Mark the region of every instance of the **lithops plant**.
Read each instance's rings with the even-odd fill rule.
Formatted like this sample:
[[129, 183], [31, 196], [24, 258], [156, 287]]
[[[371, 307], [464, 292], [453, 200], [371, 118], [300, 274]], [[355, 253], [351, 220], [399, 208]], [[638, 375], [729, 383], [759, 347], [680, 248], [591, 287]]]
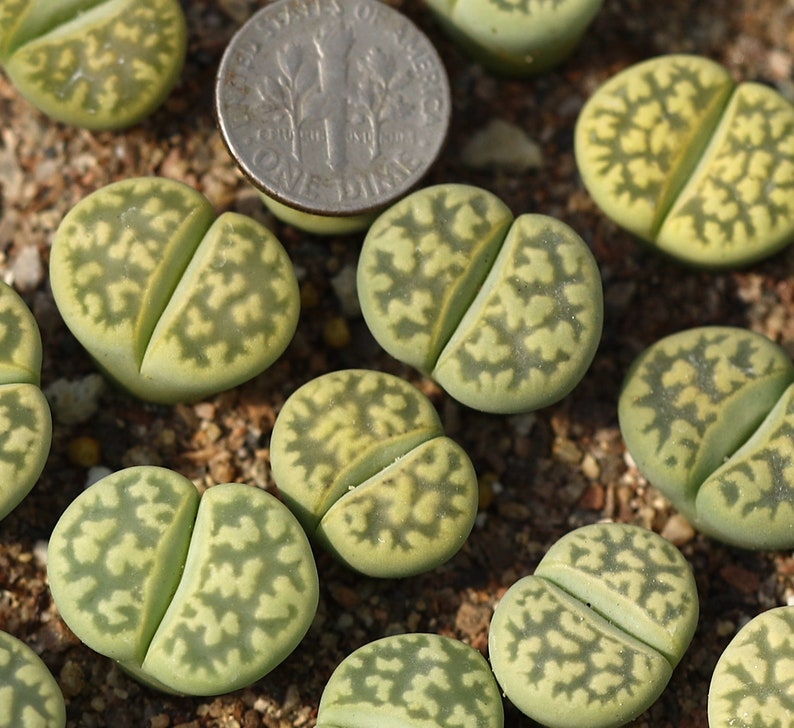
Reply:
[[374, 577], [405, 577], [429, 570], [450, 559], [461, 547], [473, 527], [478, 501], [477, 478], [470, 460], [462, 448], [446, 436], [432, 403], [410, 383], [389, 374], [366, 370], [344, 370], [323, 375], [302, 386], [288, 398], [278, 416], [272, 433], [270, 452], [273, 475], [282, 497], [312, 538], [350, 568]]
[[514, 76], [525, 76], [545, 71], [558, 64], [570, 55], [603, 4], [603, 0], [424, 0], [444, 30], [478, 61], [494, 72]]
[[123, 180], [101, 188], [80, 201], [62, 220], [51, 247], [50, 277], [54, 298], [67, 326], [109, 377], [141, 399], [164, 403], [195, 400], [239, 384], [264, 371], [282, 354], [294, 334], [299, 314], [299, 292], [293, 267], [282, 245], [269, 230], [251, 218], [231, 211], [216, 216], [208, 200], [196, 190], [173, 180], [149, 177]]
[[688, 55], [671, 55], [654, 58], [628, 68], [605, 83], [584, 106], [575, 128], [575, 155], [584, 184], [599, 207], [618, 224], [677, 260], [694, 265], [719, 268], [740, 266], [766, 257], [794, 240], [794, 106], [773, 88], [757, 83], [735, 83], [726, 68], [706, 58]]
[[741, 628], [720, 656], [712, 676], [708, 698], [708, 717], [710, 728], [790, 728], [794, 714], [794, 695], [792, 688], [794, 677], [791, 655], [794, 648], [794, 607], [786, 606], [771, 609], [756, 616]]
[[786, 352], [764, 336], [744, 329], [716, 326], [695, 328], [675, 333], [653, 344], [636, 359], [627, 375], [618, 402], [619, 424], [628, 449], [640, 470], [698, 530], [724, 542], [750, 549], [781, 549], [794, 547], [794, 425], [794, 365]]
[[112, 659], [138, 680], [164, 691], [195, 695], [221, 694], [252, 683], [281, 663], [301, 641], [312, 622], [318, 603], [318, 578], [310, 546], [299, 523], [283, 504], [267, 492], [244, 484], [223, 484], [210, 488], [200, 497], [193, 483], [176, 472], [153, 466], [137, 466], [108, 475], [81, 493], [68, 507], [56, 525], [49, 542], [48, 573], [53, 598], [64, 621], [87, 646]]
[[535, 572], [512, 585], [498, 603], [490, 626], [489, 652], [494, 674], [509, 700], [528, 716], [551, 728], [608, 728], [625, 724], [646, 710], [660, 695], [692, 639], [697, 624], [699, 609], [695, 581], [689, 564], [673, 545], [654, 532], [633, 525], [608, 523], [580, 527], [557, 540], [538, 565]]
[[434, 379], [455, 399], [472, 408], [493, 413], [520, 413], [544, 407], [565, 397], [582, 378], [590, 364], [600, 340], [603, 318], [603, 298], [600, 274], [592, 253], [582, 239], [567, 225], [546, 215], [526, 214], [515, 219], [505, 204], [489, 192], [469, 185], [449, 184], [421, 189], [395, 204], [377, 218], [364, 240], [357, 272], [357, 288], [363, 316], [375, 338], [388, 353]]
[[317, 728], [378, 728], [398, 725], [402, 728], [437, 728], [441, 726], [460, 728], [502, 728], [504, 722], [502, 697], [487, 662], [475, 649], [457, 640], [435, 634], [402, 634], [385, 637], [360, 647], [342, 661], [331, 676], [321, 697], [316, 724]]
[[36, 320], [19, 295], [7, 284], [0, 282], [0, 520], [10, 513], [32, 489], [44, 468], [50, 449], [52, 433], [52, 420], [49, 406], [40, 386], [42, 355], [42, 344]]
[[0, 64], [21, 94], [40, 110], [58, 121], [91, 129], [118, 129], [137, 123], [159, 107], [179, 78], [186, 54], [186, 24], [179, 0], [4, 0], [0, 5]]
[[0, 631], [0, 709], [0, 728], [64, 728], [66, 721], [66, 713], [64, 699], [58, 684], [43, 661], [27, 644], [10, 634]]

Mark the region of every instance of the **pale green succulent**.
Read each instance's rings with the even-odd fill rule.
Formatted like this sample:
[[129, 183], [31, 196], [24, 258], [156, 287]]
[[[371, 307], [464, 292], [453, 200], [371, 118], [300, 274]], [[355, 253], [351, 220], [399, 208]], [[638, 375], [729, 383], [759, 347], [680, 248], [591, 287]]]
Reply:
[[118, 129], [137, 123], [154, 111], [164, 100], [178, 79], [185, 60], [187, 36], [184, 14], [178, 0], [1, 0], [0, 5], [0, 64], [22, 95], [41, 111], [59, 121], [91, 129]]
[[445, 435], [439, 418], [430, 401], [412, 385], [396, 376], [368, 370], [345, 370], [327, 374], [308, 382], [291, 395], [279, 413], [272, 434], [270, 452], [273, 474], [281, 495], [312, 538], [353, 570], [375, 577], [403, 577], [430, 570], [451, 558], [462, 546], [473, 526], [478, 504], [477, 478], [470, 460], [461, 447]]
[[495, 676], [509, 700], [529, 717], [551, 728], [609, 728], [625, 724], [646, 710], [660, 695], [690, 643], [697, 624], [699, 609], [696, 586], [689, 563], [672, 544], [651, 531], [633, 525], [606, 523], [582, 527], [563, 536], [544, 556], [533, 575], [522, 578], [510, 587], [496, 607], [489, 631], [489, 653]]
[[502, 697], [487, 662], [475, 649], [457, 640], [435, 634], [402, 634], [382, 638], [357, 649], [342, 661], [331, 676], [321, 697], [316, 728], [383, 728], [387, 726], [406, 728], [502, 728], [504, 722]]
[[507, 206], [491, 193], [468, 185], [449, 184], [425, 188], [406, 197], [380, 215], [369, 230], [361, 252], [356, 279], [363, 316], [375, 338], [388, 353], [435, 379], [451, 396], [467, 406], [487, 412], [508, 413], [525, 412], [550, 405], [567, 395], [586, 373], [600, 340], [603, 318], [603, 299], [600, 273], [590, 249], [568, 225], [545, 215], [527, 214], [514, 219]]
[[494, 72], [515, 76], [525, 76], [542, 72], [560, 63], [570, 55], [602, 6], [604, 0], [424, 0], [436, 17], [443, 29], [479, 62]]
[[0, 282], [0, 521], [13, 510], [32, 489], [43, 470], [50, 450], [52, 434], [52, 420], [49, 405], [40, 387], [42, 344], [36, 320], [19, 295], [5, 283]]
[[691, 329], [668, 336], [647, 349], [636, 359], [627, 376], [618, 403], [619, 424], [628, 449], [640, 470], [697, 529], [724, 542], [751, 549], [794, 548], [794, 365], [785, 351], [764, 336], [741, 328], [715, 326]]
[[708, 267], [736, 267], [767, 257], [794, 240], [794, 106], [775, 90], [759, 83], [735, 83], [726, 68], [706, 58], [689, 55], [667, 55], [636, 64], [611, 78], [591, 98], [580, 113], [575, 132], [575, 155], [584, 184], [600, 208], [618, 224], [670, 256], [686, 263]]
[[173, 180], [149, 177], [124, 180], [101, 188], [78, 203], [62, 220], [54, 239], [50, 261], [50, 279], [55, 300], [67, 326], [105, 372], [121, 386], [142, 399], [165, 403], [195, 400], [242, 383], [265, 370], [282, 354], [294, 334], [299, 314], [299, 291], [293, 267], [282, 245], [269, 230], [251, 218], [229, 211], [217, 217], [207, 199], [196, 190]]
[[63, 728], [66, 724], [66, 713], [64, 699], [58, 684], [40, 657], [25, 643], [10, 634], [0, 631], [0, 728]]
[[794, 607], [786, 606], [771, 609], [756, 616], [741, 628], [720, 656], [712, 676], [708, 696], [708, 717], [710, 728], [790, 728], [794, 714], [794, 664], [791, 657], [794, 646]]
[[318, 577], [309, 542], [296, 519], [283, 504], [265, 491], [242, 484], [223, 484], [208, 489], [201, 498], [192, 482], [170, 470], [152, 466], [137, 466], [108, 475], [75, 498], [57, 523], [49, 543], [48, 574], [52, 595], [63, 620], [86, 645], [119, 663], [121, 667], [142, 682], [168, 692], [201, 695], [223, 694], [254, 682], [283, 661], [302, 640], [314, 617], [318, 603]]

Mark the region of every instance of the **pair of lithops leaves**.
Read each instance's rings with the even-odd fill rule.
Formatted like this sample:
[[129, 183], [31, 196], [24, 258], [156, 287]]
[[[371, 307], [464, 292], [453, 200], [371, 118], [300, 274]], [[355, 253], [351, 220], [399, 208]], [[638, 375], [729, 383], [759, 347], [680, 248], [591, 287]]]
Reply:
[[0, 520], [16, 507], [30, 491], [38, 479], [45, 465], [50, 449], [52, 433], [52, 421], [49, 405], [40, 387], [42, 347], [38, 326], [32, 314], [20, 296], [6, 284], [0, 282]]
[[618, 409], [620, 427], [627, 446], [641, 473], [699, 530], [726, 543], [750, 549], [791, 549], [794, 545], [794, 365], [786, 352], [766, 337], [746, 329], [714, 326], [691, 329], [673, 334], [648, 347], [633, 363], [620, 394]]
[[794, 694], [792, 688], [794, 673], [791, 657], [794, 646], [794, 606], [784, 606], [771, 609], [756, 616], [743, 626], [730, 642], [720, 657], [713, 673], [708, 696], [708, 718], [711, 728], [730, 726], [745, 728], [760, 726], [767, 728], [785, 728], [790, 725], [794, 714]]
[[471, 408], [494, 413], [525, 412], [550, 405], [567, 395], [584, 376], [600, 341], [603, 322], [603, 298], [600, 272], [587, 244], [567, 225], [546, 215], [524, 214], [516, 218], [501, 200], [488, 191], [468, 185], [446, 184], [421, 189], [393, 205], [376, 219], [363, 242], [357, 273], [357, 288], [362, 314], [374, 337], [388, 353], [431, 377], [452, 397]]
[[690, 565], [676, 547], [654, 532], [628, 524], [604, 523], [581, 527], [565, 535], [548, 550], [533, 573], [512, 585], [497, 604], [489, 630], [489, 653], [493, 671], [507, 698], [527, 716], [551, 728], [609, 728], [625, 724], [646, 710], [659, 697], [691, 641], [697, 625], [699, 610], [696, 586]]
[[603, 4], [603, 0], [424, 0], [441, 26], [473, 58], [494, 72], [514, 76], [525, 76], [545, 71], [560, 63], [570, 55]]
[[195, 400], [242, 383], [268, 368], [287, 347], [296, 329], [299, 313], [299, 292], [294, 270], [283, 246], [269, 230], [251, 218], [231, 211], [217, 216], [208, 200], [193, 188], [173, 180], [149, 177], [123, 180], [101, 188], [80, 201], [61, 221], [53, 242], [50, 263], [50, 278], [55, 302], [68, 327], [105, 373], [128, 391], [145, 400], [163, 403]]
[[185, 18], [179, 0], [4, 0], [0, 5], [0, 64], [23, 96], [41, 111], [59, 121], [91, 129], [118, 129], [137, 123], [156, 109], [165, 99], [177, 81], [185, 60], [187, 41]]
[[429, 399], [410, 383], [393, 375], [367, 370], [344, 370], [326, 374], [303, 385], [288, 398], [277, 417], [271, 438], [270, 457], [274, 478], [282, 498], [314, 540], [350, 568], [373, 577], [405, 577], [428, 571], [447, 561], [460, 549], [472, 529], [478, 508], [478, 485], [475, 471], [465, 451], [445, 434], [438, 415]]
[[167, 692], [197, 695], [221, 694], [247, 685], [269, 672], [292, 652], [307, 632], [318, 606], [319, 582], [311, 548], [301, 525], [281, 502], [261, 489], [241, 484], [219, 484], [200, 495], [194, 484], [176, 472], [153, 466], [137, 466], [113, 473], [88, 488], [73, 501], [56, 524], [49, 543], [48, 574], [52, 596], [64, 621], [87, 646], [116, 661], [123, 669], [142, 682]]
[[575, 157], [585, 186], [601, 209], [618, 224], [677, 260], [704, 267], [736, 267], [766, 257], [794, 240], [794, 106], [773, 88], [757, 83], [735, 83], [727, 69], [706, 58], [688, 55], [667, 55], [636, 64], [610, 79], [586, 102], [577, 122], [575, 134]]
[[55, 679], [39, 656], [26, 643], [10, 634], [0, 631], [0, 715], [0, 728], [63, 728], [66, 724], [66, 714], [64, 698]]

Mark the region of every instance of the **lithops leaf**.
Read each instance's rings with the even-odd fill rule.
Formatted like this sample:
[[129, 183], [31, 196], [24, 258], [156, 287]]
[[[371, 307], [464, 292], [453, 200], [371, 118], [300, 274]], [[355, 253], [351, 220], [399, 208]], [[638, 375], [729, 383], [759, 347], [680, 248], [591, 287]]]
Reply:
[[42, 354], [41, 341], [36, 321], [24, 302], [15, 291], [4, 283], [0, 283], [0, 521], [30, 492], [42, 472], [50, 450], [52, 431], [52, 421], [49, 406], [39, 386]]
[[444, 29], [477, 60], [495, 72], [511, 75], [523, 76], [547, 70], [569, 55], [601, 7], [603, 0], [426, 0], [427, 5], [434, 13]]
[[318, 708], [317, 728], [439, 728], [502, 728], [504, 720], [501, 694], [486, 661], [476, 650], [458, 640], [434, 634], [403, 634], [386, 637], [367, 644], [353, 652], [340, 663], [326, 685]]
[[263, 676], [286, 657], [305, 635], [318, 604], [318, 579], [309, 543], [299, 523], [283, 504], [262, 490], [238, 483], [211, 487], [200, 500], [194, 484], [177, 473], [149, 465], [116, 472], [90, 487], [69, 506], [54, 529], [50, 542], [48, 569], [53, 598], [66, 623], [88, 646], [118, 661], [121, 667], [143, 682], [169, 692], [203, 695], [223, 693], [242, 687]]
[[544, 556], [535, 571], [535, 575], [552, 582], [597, 612], [611, 623], [660, 652], [675, 668], [691, 641], [697, 624], [699, 609], [697, 591], [691, 567], [675, 546], [654, 532], [626, 524], [596, 524], [575, 529], [557, 541]]
[[666, 658], [654, 649], [612, 624], [580, 601], [545, 579], [529, 575], [515, 583], [503, 596], [494, 613], [489, 632], [489, 653], [494, 674], [509, 700], [531, 718], [551, 728], [577, 728], [585, 723], [590, 728], [608, 728], [624, 724], [641, 713], [657, 699], [668, 682], [673, 669]]
[[447, 437], [437, 437], [416, 447], [336, 501], [320, 521], [316, 533], [320, 542], [340, 560], [362, 573], [383, 577], [403, 577], [427, 571], [448, 560], [460, 549], [472, 528], [477, 511], [477, 478], [470, 460], [462, 448]]
[[659, 248], [673, 255], [697, 263], [724, 266], [743, 265], [767, 256], [794, 240], [794, 106], [773, 88], [754, 83], [743, 83], [738, 86], [703, 157], [659, 230], [656, 242]]
[[117, 129], [137, 123], [160, 105], [176, 82], [183, 66], [186, 50], [186, 23], [180, 4], [175, 0], [70, 0], [54, 3], [49, 0], [15, 1], [0, 17], [11, 15], [15, 21], [5, 32], [0, 31], [0, 59], [13, 83], [26, 98], [43, 112], [60, 121], [92, 129]]
[[48, 576], [53, 597], [65, 622], [91, 648], [116, 660], [140, 663], [179, 582], [199, 501], [198, 491], [191, 482], [177, 473], [161, 468], [141, 466], [111, 474], [79, 495], [61, 516], [51, 536], [48, 551]]
[[45, 664], [28, 645], [8, 633], [0, 632], [0, 722], [0, 728], [63, 728], [66, 723], [66, 714], [63, 696], [57, 683]]
[[564, 223], [544, 215], [522, 215], [514, 222], [486, 279], [436, 362], [432, 375], [453, 398], [471, 407], [488, 412], [511, 413], [539, 409], [559, 400], [568, 394], [584, 375], [592, 360], [601, 337], [603, 317], [603, 299], [600, 274], [591, 252], [582, 239]]
[[791, 657], [794, 646], [794, 607], [786, 606], [771, 609], [758, 615], [741, 628], [723, 652], [713, 673], [708, 695], [708, 721], [712, 728], [727, 726], [735, 728], [790, 728], [794, 712], [794, 664]]
[[764, 549], [788, 549], [794, 546], [794, 384], [786, 391], [764, 421], [745, 444], [725, 463], [706, 479], [697, 494], [695, 501], [698, 528], [726, 542], [747, 548]]
[[473, 186], [443, 185], [420, 190], [383, 213], [371, 227], [361, 252], [357, 281], [362, 313], [375, 338], [392, 355], [433, 377], [450, 395], [466, 405], [488, 412], [512, 413], [541, 408], [564, 397], [578, 383], [591, 362], [601, 336], [603, 305], [600, 275], [593, 256], [581, 238], [565, 224], [543, 215], [523, 215], [514, 221], [505, 207], [490, 194]]
[[621, 226], [648, 241], [654, 240], [661, 222], [691, 173], [714, 130], [734, 85], [727, 70], [709, 59], [691, 55], [668, 55], [639, 63], [614, 76], [598, 89], [583, 108], [575, 127], [575, 154], [583, 182], [600, 208]]
[[272, 432], [270, 453], [274, 477], [283, 498], [311, 536], [350, 567], [376, 577], [406, 576], [430, 569], [449, 559], [460, 547], [472, 528], [477, 508], [477, 481], [471, 462], [463, 450], [443, 434], [441, 423], [430, 401], [411, 384], [395, 376], [368, 370], [345, 370], [324, 375], [302, 386], [284, 403]]
[[794, 366], [785, 351], [760, 334], [732, 327], [701, 327], [673, 334], [652, 345], [638, 357], [627, 376], [618, 403], [620, 427], [628, 448], [641, 472], [657, 487], [694, 523], [698, 522], [695, 501], [698, 490], [707, 478], [748, 439], [794, 379]]
[[111, 184], [86, 197], [65, 216], [54, 238], [50, 264], [50, 276], [55, 300], [69, 328], [111, 378], [140, 398], [166, 403], [196, 399], [239, 384], [266, 369], [285, 350], [297, 325], [299, 298], [294, 271], [281, 244], [265, 227], [237, 213], [225, 213], [216, 219], [208, 201], [200, 193], [181, 183], [161, 178], [137, 178]]
[[178, 692], [202, 695], [226, 692], [248, 685], [280, 664], [302, 639], [313, 620], [318, 602], [318, 577], [308, 541], [298, 522], [280, 502], [266, 492], [241, 484], [226, 484], [211, 488], [202, 497], [195, 523], [194, 535], [178, 588], [148, 648], [141, 671]]
[[443, 185], [422, 190], [405, 198], [391, 207], [375, 221], [368, 232], [358, 267], [358, 292], [364, 318], [378, 341], [395, 357], [425, 372], [432, 371], [441, 350], [452, 334], [492, 266], [513, 219], [512, 213], [497, 197], [487, 191], [463, 185]]

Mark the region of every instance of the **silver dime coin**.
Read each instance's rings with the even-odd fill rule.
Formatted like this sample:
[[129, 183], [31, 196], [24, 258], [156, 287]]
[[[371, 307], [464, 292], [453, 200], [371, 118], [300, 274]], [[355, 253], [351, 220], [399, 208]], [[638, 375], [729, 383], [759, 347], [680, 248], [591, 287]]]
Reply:
[[406, 16], [376, 0], [280, 0], [262, 8], [238, 30], [222, 57], [216, 84], [216, 113], [223, 140], [242, 171], [263, 193], [292, 208], [319, 215], [355, 215], [382, 207], [403, 195], [420, 180], [437, 157], [447, 133], [451, 103], [447, 76], [438, 54], [427, 37]]

